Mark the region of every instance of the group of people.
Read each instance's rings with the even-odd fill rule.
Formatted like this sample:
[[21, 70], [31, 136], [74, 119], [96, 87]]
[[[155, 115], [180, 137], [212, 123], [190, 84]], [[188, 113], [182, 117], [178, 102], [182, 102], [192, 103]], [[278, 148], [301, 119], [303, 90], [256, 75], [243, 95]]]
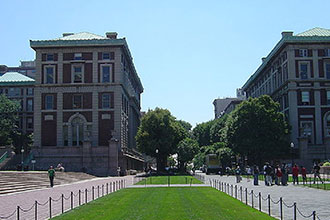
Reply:
[[[253, 182], [254, 185], [258, 185], [259, 175], [264, 175], [265, 183], [266, 186], [271, 186], [275, 184], [284, 186], [288, 185], [289, 173], [292, 173], [293, 184], [299, 184], [299, 173], [302, 178], [303, 184], [307, 184], [307, 171], [305, 167], [300, 165], [300, 169], [297, 164], [294, 164], [292, 168], [288, 166], [284, 163], [281, 166], [277, 165], [273, 167], [268, 163], [263, 166], [263, 170], [264, 171], [260, 172], [259, 167], [255, 165], [251, 167], [247, 166], [245, 172], [247, 175], [247, 181], [250, 181], [249, 176], [253, 176], [254, 181]], [[315, 163], [313, 167], [314, 179], [314, 184], [318, 178], [323, 184], [323, 181], [320, 175], [320, 165]], [[242, 171], [238, 165], [235, 170], [236, 182], [239, 183], [242, 179], [241, 177]]]

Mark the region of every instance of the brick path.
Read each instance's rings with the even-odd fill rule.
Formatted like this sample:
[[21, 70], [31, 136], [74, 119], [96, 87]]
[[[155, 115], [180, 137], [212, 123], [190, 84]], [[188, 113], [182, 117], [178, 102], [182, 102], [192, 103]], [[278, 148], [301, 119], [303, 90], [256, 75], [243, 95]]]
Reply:
[[[35, 200], [41, 205], [37, 205], [37, 219], [48, 219], [50, 215], [49, 208], [49, 196], [53, 199], [51, 203], [52, 208], [51, 211], [52, 217], [61, 213], [62, 211], [62, 193], [64, 197], [64, 211], [71, 209], [71, 201], [70, 196], [72, 191], [74, 196], [73, 203], [74, 207], [78, 206], [79, 200], [79, 190], [81, 190], [81, 204], [85, 203], [86, 195], [84, 190], [88, 188], [87, 197], [88, 202], [92, 200], [92, 188], [94, 185], [94, 198], [101, 197], [103, 192], [104, 196], [108, 192], [114, 191], [114, 187], [117, 186], [120, 180], [125, 180], [126, 186], [133, 185], [133, 176], [126, 176], [124, 177], [116, 177], [98, 178], [65, 185], [59, 185], [52, 188], [49, 188], [23, 192], [19, 193], [4, 195], [0, 195], [0, 219], [17, 219], [17, 205], [25, 211], [20, 210], [19, 215], [20, 219], [28, 220], [35, 219]], [[15, 213], [9, 218], [2, 218], [8, 216], [13, 213]], [[27, 210], [31, 208], [28, 212]]]
[[[306, 216], [310, 215], [315, 210], [318, 218], [315, 219], [326, 220], [330, 220], [330, 191], [299, 186], [294, 186], [290, 182], [288, 186], [279, 186], [275, 185], [270, 187], [265, 185], [263, 181], [259, 181], [259, 186], [254, 186], [252, 178], [248, 183], [245, 177], [241, 183], [236, 183], [235, 177], [229, 176], [230, 177], [224, 176], [220, 177], [219, 175], [210, 175], [200, 174], [205, 176], [205, 183], [210, 183], [209, 180], [212, 179], [216, 179], [230, 184], [237, 185], [238, 189], [242, 186], [243, 190], [243, 202], [245, 202], [245, 188], [249, 189], [248, 190], [248, 203], [251, 207], [252, 200], [251, 189], [256, 195], [254, 198], [254, 207], [258, 209], [259, 205], [258, 193], [260, 192], [263, 198], [261, 202], [263, 211], [268, 213], [268, 204], [267, 197], [269, 193], [273, 201], [271, 203], [271, 210], [272, 216], [279, 218], [280, 214], [279, 209], [279, 204], [274, 204], [273, 202], [278, 202], [281, 196], [285, 203], [289, 206], [293, 205], [295, 201], [300, 212]], [[293, 219], [293, 208], [287, 208], [283, 203], [283, 209], [284, 219]], [[312, 217], [308, 218], [303, 218], [297, 210], [297, 220], [304, 220], [308, 219], [312, 220]], [[241, 196], [239, 189], [237, 195], [239, 200]], [[231, 195], [231, 186], [229, 192]], [[234, 191], [234, 197], [235, 195], [235, 189]]]

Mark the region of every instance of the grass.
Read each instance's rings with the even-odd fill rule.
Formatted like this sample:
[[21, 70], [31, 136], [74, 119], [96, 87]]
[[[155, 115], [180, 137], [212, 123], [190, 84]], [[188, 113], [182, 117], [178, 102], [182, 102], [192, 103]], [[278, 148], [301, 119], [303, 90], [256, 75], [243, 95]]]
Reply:
[[221, 219], [232, 220], [274, 220], [274, 218], [268, 216], [268, 215], [250, 207], [231, 197], [211, 187], [172, 187], [160, 188], [129, 188], [121, 190], [70, 211], [54, 218], [56, 220], [71, 220], [75, 219], [84, 220], [90, 219], [97, 220], [152, 220], [156, 219], [167, 220], [171, 220], [175, 219], [182, 220], [217, 220]]
[[330, 183], [321, 184], [323, 183], [315, 184], [309, 184], [309, 183], [304, 185], [302, 184], [297, 185], [299, 186], [303, 186], [313, 188], [326, 190], [330, 190]]
[[168, 184], [168, 181], [170, 181], [170, 184], [190, 184], [190, 182], [193, 184], [201, 184], [203, 183], [194, 177], [190, 176], [155, 176], [153, 177], [149, 177], [146, 179], [144, 179], [135, 184], [136, 185], [153, 184], [151, 185], [166, 184], [164, 185]]

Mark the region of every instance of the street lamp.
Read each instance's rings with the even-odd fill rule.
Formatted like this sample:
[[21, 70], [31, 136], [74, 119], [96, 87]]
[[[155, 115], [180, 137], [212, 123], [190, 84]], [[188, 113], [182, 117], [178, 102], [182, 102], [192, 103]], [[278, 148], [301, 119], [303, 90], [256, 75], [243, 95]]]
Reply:
[[292, 141], [290, 144], [291, 149], [291, 153], [292, 159], [291, 157], [292, 161], [292, 168], [293, 166], [293, 162], [294, 164], [293, 159], [294, 161], [293, 156], [294, 144]]
[[156, 156], [156, 160], [157, 174], [159, 171], [159, 166], [158, 163], [159, 165], [158, 156], [159, 150], [157, 149], [155, 150]]
[[21, 167], [22, 171], [24, 171], [23, 164], [23, 157], [24, 153], [24, 149], [22, 146], [21, 153]]

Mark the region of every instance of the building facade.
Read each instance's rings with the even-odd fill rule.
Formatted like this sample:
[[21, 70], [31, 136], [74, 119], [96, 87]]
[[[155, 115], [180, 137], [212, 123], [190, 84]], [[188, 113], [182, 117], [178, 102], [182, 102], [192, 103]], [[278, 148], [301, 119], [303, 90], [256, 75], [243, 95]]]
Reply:
[[294, 159], [300, 164], [311, 167], [313, 163], [321, 161], [330, 157], [330, 29], [315, 28], [293, 36], [293, 32], [282, 32], [282, 37], [267, 57], [262, 58], [262, 63], [257, 70], [248, 80], [244, 85], [243, 89], [246, 93], [247, 97], [258, 97], [264, 94], [268, 94], [276, 101], [280, 102], [280, 111], [284, 113], [286, 119], [291, 126], [291, 140], [295, 149], [299, 151], [299, 158]]
[[33, 122], [34, 100], [34, 86], [35, 80], [20, 73], [16, 72], [6, 72], [4, 75], [0, 76], [0, 95], [5, 95], [8, 99], [13, 100], [19, 103], [20, 107], [18, 114], [18, 119], [17, 124], [19, 131], [25, 134], [29, 134], [33, 133]]
[[8, 67], [5, 65], [0, 65], [0, 76], [7, 72], [17, 72], [34, 79], [35, 77], [36, 70], [35, 67], [35, 61], [20, 61], [20, 66], [16, 67]]
[[125, 38], [117, 38], [117, 33], [111, 31], [104, 36], [84, 32], [76, 34], [66, 33], [60, 38], [52, 40], [31, 40], [30, 45], [36, 52], [36, 71], [34, 123], [34, 146], [33, 153], [39, 167], [45, 169], [51, 165], [62, 163], [68, 171], [83, 171], [101, 176], [112, 175], [117, 175], [119, 170], [124, 175], [129, 169], [142, 169], [143, 161], [141, 156], [136, 150], [134, 138], [140, 121], [140, 98], [143, 88], [134, 66], [133, 59], [131, 55]]

